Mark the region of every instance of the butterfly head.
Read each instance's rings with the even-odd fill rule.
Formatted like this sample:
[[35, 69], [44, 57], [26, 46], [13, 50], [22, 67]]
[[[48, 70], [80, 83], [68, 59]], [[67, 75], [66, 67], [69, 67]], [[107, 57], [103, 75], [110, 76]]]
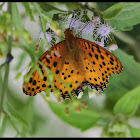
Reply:
[[73, 31], [71, 30], [69, 29], [71, 28], [67, 28], [64, 33], [65, 34], [65, 38], [69, 38], [74, 37]]

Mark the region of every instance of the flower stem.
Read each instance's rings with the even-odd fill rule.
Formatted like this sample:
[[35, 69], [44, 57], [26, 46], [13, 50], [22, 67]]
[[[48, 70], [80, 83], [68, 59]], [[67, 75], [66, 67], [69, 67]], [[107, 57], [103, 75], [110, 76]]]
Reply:
[[[0, 115], [3, 110], [3, 103], [5, 95], [6, 89], [7, 91], [8, 84], [9, 70], [10, 68], [8, 63], [6, 63], [5, 66], [5, 71], [4, 78], [1, 89], [0, 100]], [[7, 52], [7, 54], [11, 54], [12, 40], [13, 40], [12, 36], [12, 32], [11, 35], [8, 36]], [[7, 10], [11, 15], [11, 4], [9, 1], [8, 6], [8, 10]], [[11, 25], [11, 30], [12, 28], [12, 23]]]

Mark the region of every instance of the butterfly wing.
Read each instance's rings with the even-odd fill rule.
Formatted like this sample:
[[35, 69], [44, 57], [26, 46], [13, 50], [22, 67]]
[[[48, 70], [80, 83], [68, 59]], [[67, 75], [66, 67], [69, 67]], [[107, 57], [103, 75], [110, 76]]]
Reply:
[[[51, 87], [51, 85], [47, 85], [48, 77], [45, 70], [43, 66], [39, 64], [37, 64], [39, 67], [43, 75], [43, 80], [36, 69], [33, 74], [31, 76], [29, 80], [29, 82], [23, 84], [23, 92], [28, 95], [33, 96], [42, 91], [45, 91], [46, 89], [47, 88], [51, 88], [51, 92], [52, 91], [54, 90]], [[55, 73], [58, 73], [61, 68], [61, 66], [63, 62], [63, 61], [60, 60], [62, 59], [64, 52], [63, 53], [64, 49], [64, 41], [61, 42], [57, 44], [52, 47], [51, 48], [51, 49], [45, 52], [39, 59], [41, 62]]]
[[29, 82], [23, 84], [23, 92], [27, 95], [33, 96], [42, 91], [44, 91], [48, 88], [50, 88], [52, 92], [55, 88], [56, 89], [60, 91], [60, 95], [64, 98], [70, 98], [69, 92], [70, 93], [79, 95], [78, 94], [80, 90], [82, 90], [79, 85], [83, 80], [83, 76], [80, 75], [78, 70], [75, 70], [75, 68], [70, 58], [67, 54], [65, 46], [65, 40], [59, 43], [58, 43], [52, 47], [50, 51], [49, 50], [44, 53], [39, 59], [42, 63], [46, 66], [55, 74], [60, 78], [58, 80], [58, 78], [54, 76], [53, 79], [53, 85], [55, 86], [49, 85], [47, 85], [48, 77], [45, 70], [43, 66], [39, 64], [37, 64], [39, 67], [43, 75], [43, 80], [36, 69], [29, 79]]
[[90, 88], [94, 88], [97, 90], [102, 90], [102, 92], [105, 87], [106, 89], [106, 85], [108, 82], [108, 77], [113, 73], [117, 73], [119, 74], [122, 70], [122, 66], [120, 62], [114, 55], [104, 48], [90, 41], [80, 38], [76, 38], [75, 40], [78, 47], [80, 48], [82, 61], [84, 62], [84, 69], [86, 74], [85, 75], [85, 83], [90, 86], [92, 87]]

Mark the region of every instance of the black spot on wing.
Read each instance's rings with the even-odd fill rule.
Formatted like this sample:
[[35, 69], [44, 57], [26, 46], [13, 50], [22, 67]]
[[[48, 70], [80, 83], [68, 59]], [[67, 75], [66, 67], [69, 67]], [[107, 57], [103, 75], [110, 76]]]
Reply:
[[53, 65], [55, 68], [57, 66], [57, 62], [54, 62]]
[[95, 54], [95, 57], [98, 61], [98, 56], [99, 55]]

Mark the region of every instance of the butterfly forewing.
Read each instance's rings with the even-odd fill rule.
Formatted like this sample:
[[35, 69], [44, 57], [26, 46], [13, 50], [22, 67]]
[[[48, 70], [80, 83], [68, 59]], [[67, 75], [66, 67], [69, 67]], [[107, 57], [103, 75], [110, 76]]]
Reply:
[[76, 38], [76, 41], [77, 45], [82, 53], [83, 54], [84, 68], [86, 75], [86, 79], [87, 83], [88, 83], [93, 87], [98, 90], [98, 89], [102, 89], [101, 90], [105, 88], [107, 83], [108, 83], [108, 77], [113, 73], [120, 73], [122, 69], [122, 66], [119, 60], [112, 54], [109, 51], [102, 47], [90, 41], [80, 38]]
[[[39, 64], [37, 64], [39, 67], [43, 75], [43, 80], [36, 69], [33, 74], [31, 76], [28, 83], [24, 83], [23, 88], [24, 93], [28, 95], [33, 96], [42, 91], [44, 91], [48, 88], [50, 88], [52, 92], [55, 88], [56, 89], [60, 91], [60, 95], [65, 99], [66, 98], [70, 98], [69, 94], [74, 94], [74, 93], [78, 95], [79, 91], [81, 88], [79, 87], [82, 82], [83, 81], [84, 81], [83, 75], [80, 75], [80, 71], [79, 71], [74, 67], [72, 62], [66, 54], [65, 45], [64, 41], [61, 42], [53, 46], [49, 52], [49, 50], [44, 53], [39, 59], [40, 61], [56, 75], [59, 77], [54, 76], [53, 79], [53, 85], [47, 83], [48, 79], [48, 76], [43, 66]], [[77, 89], [78, 87], [78, 91]]]
[[[56, 74], [59, 74], [60, 69], [63, 62], [62, 59], [64, 53], [63, 50], [64, 52], [63, 46], [64, 48], [64, 41], [61, 42], [55, 45], [51, 48], [51, 50], [46, 51], [39, 59], [43, 64], [53, 72]], [[53, 89], [51, 85], [47, 85], [48, 77], [44, 67], [40, 64], [37, 64], [39, 67], [43, 75], [43, 80], [36, 69], [33, 74], [31, 76], [29, 80], [29, 82], [25, 83], [24, 82], [23, 88], [23, 92], [28, 95], [35, 95], [40, 92], [43, 91], [45, 91], [46, 88], [51, 88], [52, 91]]]

